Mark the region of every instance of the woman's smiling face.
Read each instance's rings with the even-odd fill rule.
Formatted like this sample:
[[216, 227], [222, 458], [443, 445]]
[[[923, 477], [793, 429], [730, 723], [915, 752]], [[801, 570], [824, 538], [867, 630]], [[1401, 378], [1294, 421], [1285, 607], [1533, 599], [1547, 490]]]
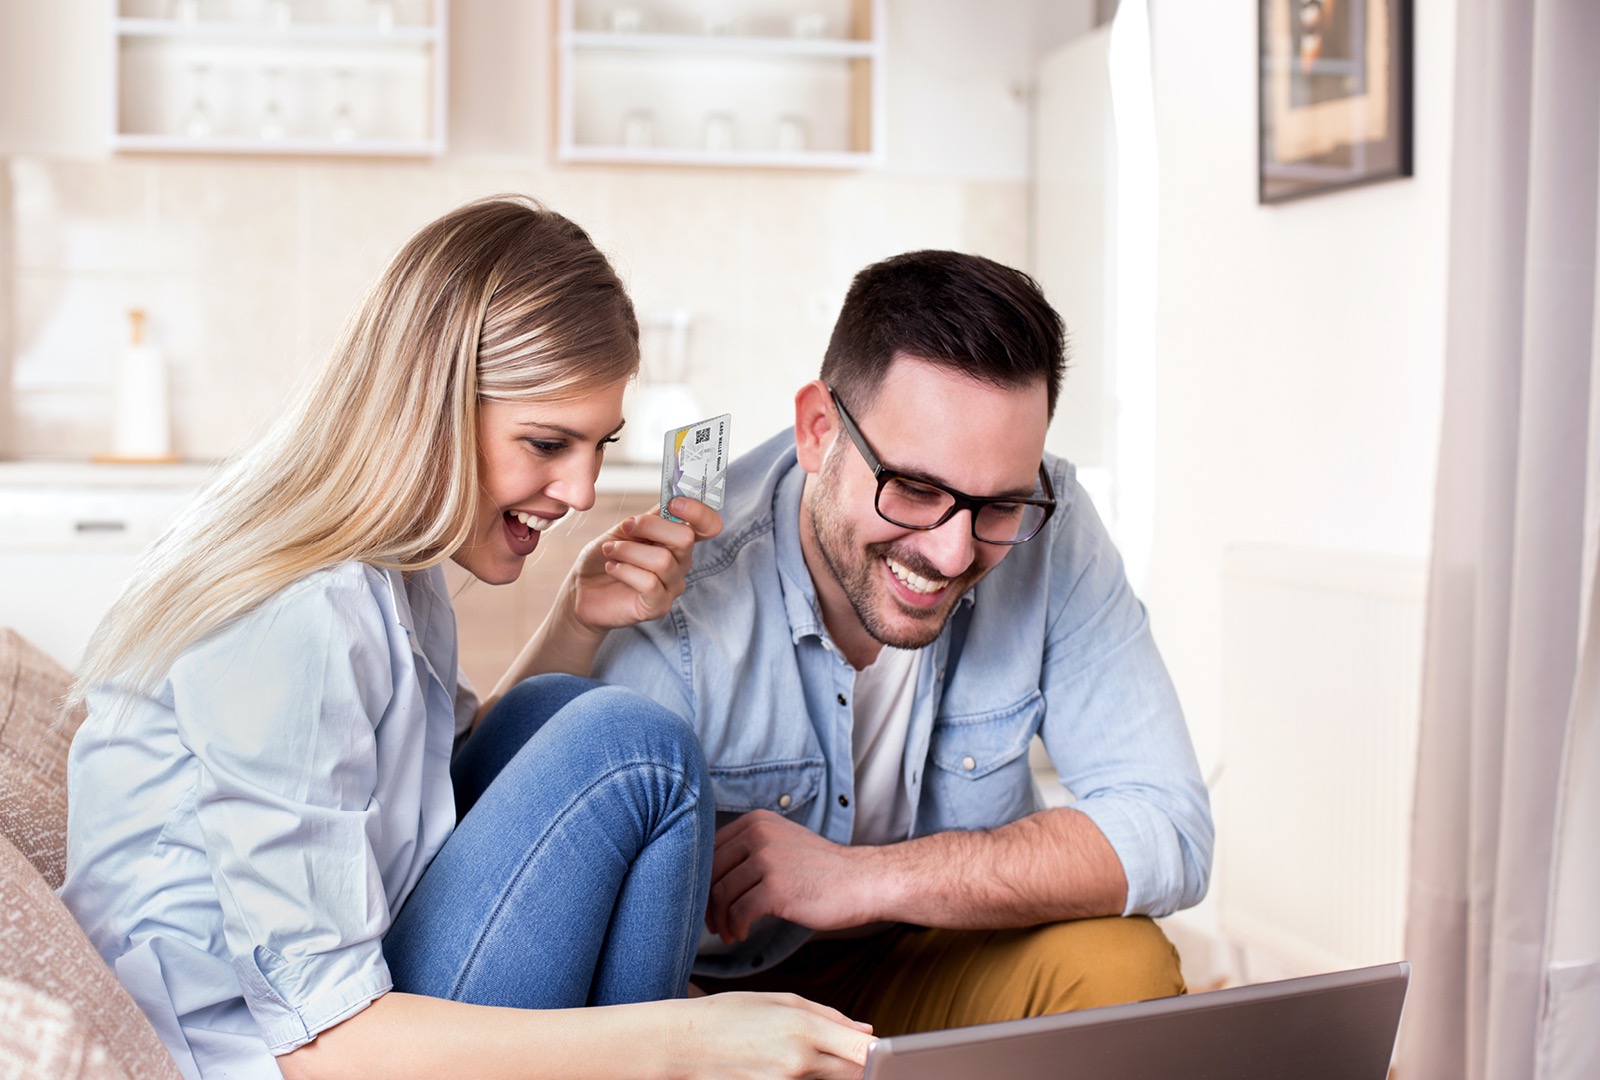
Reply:
[[507, 584], [517, 580], [526, 557], [536, 549], [540, 533], [571, 510], [586, 510], [594, 504], [594, 485], [605, 451], [623, 425], [621, 411], [625, 383], [618, 382], [572, 399], [519, 402], [483, 400], [478, 407], [478, 445], [481, 488], [471, 536], [452, 556], [455, 562], [487, 584]]

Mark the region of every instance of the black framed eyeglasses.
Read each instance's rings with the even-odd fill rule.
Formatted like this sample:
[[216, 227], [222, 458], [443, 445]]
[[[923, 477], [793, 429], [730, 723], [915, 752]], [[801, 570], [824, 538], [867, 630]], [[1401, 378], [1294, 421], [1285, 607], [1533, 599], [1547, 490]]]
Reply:
[[886, 468], [871, 447], [836, 392], [830, 386], [828, 391], [848, 435], [872, 471], [877, 484], [874, 507], [881, 518], [897, 526], [917, 530], [931, 530], [940, 527], [959, 511], [969, 510], [974, 540], [997, 545], [1018, 545], [1036, 536], [1056, 509], [1056, 500], [1048, 473], [1042, 461], [1039, 468], [1039, 494], [1028, 497], [975, 497], [935, 483]]

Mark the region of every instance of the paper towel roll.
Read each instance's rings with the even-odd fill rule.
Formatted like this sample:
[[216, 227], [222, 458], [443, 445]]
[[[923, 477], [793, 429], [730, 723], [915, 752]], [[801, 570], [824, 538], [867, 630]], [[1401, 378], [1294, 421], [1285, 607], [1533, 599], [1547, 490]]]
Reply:
[[168, 377], [164, 358], [160, 351], [143, 340], [144, 311], [134, 310], [129, 313], [132, 328], [130, 345], [118, 363], [112, 444], [113, 456], [130, 459], [171, 459], [171, 451]]

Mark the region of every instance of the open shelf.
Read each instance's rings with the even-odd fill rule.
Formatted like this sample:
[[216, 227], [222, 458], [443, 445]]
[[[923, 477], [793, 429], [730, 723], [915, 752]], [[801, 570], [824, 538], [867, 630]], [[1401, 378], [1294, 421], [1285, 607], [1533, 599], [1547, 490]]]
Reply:
[[884, 0], [768, 0], [741, 5], [737, 21], [673, 0], [643, 0], [635, 7], [620, 8], [590, 0], [560, 0], [558, 12], [558, 160], [566, 162], [795, 168], [866, 168], [883, 163]]
[[122, 152], [390, 156], [434, 156], [445, 150], [448, 0], [411, 0], [350, 5], [228, 0], [112, 0], [111, 145]]

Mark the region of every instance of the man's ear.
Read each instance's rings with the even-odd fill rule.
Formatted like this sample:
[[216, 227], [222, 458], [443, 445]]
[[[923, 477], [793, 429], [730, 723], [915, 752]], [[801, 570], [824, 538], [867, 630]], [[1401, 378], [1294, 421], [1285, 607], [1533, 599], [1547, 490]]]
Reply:
[[820, 380], [813, 380], [802, 387], [795, 396], [795, 433], [799, 465], [808, 473], [815, 474], [820, 472], [823, 458], [836, 437], [838, 421], [827, 386]]

